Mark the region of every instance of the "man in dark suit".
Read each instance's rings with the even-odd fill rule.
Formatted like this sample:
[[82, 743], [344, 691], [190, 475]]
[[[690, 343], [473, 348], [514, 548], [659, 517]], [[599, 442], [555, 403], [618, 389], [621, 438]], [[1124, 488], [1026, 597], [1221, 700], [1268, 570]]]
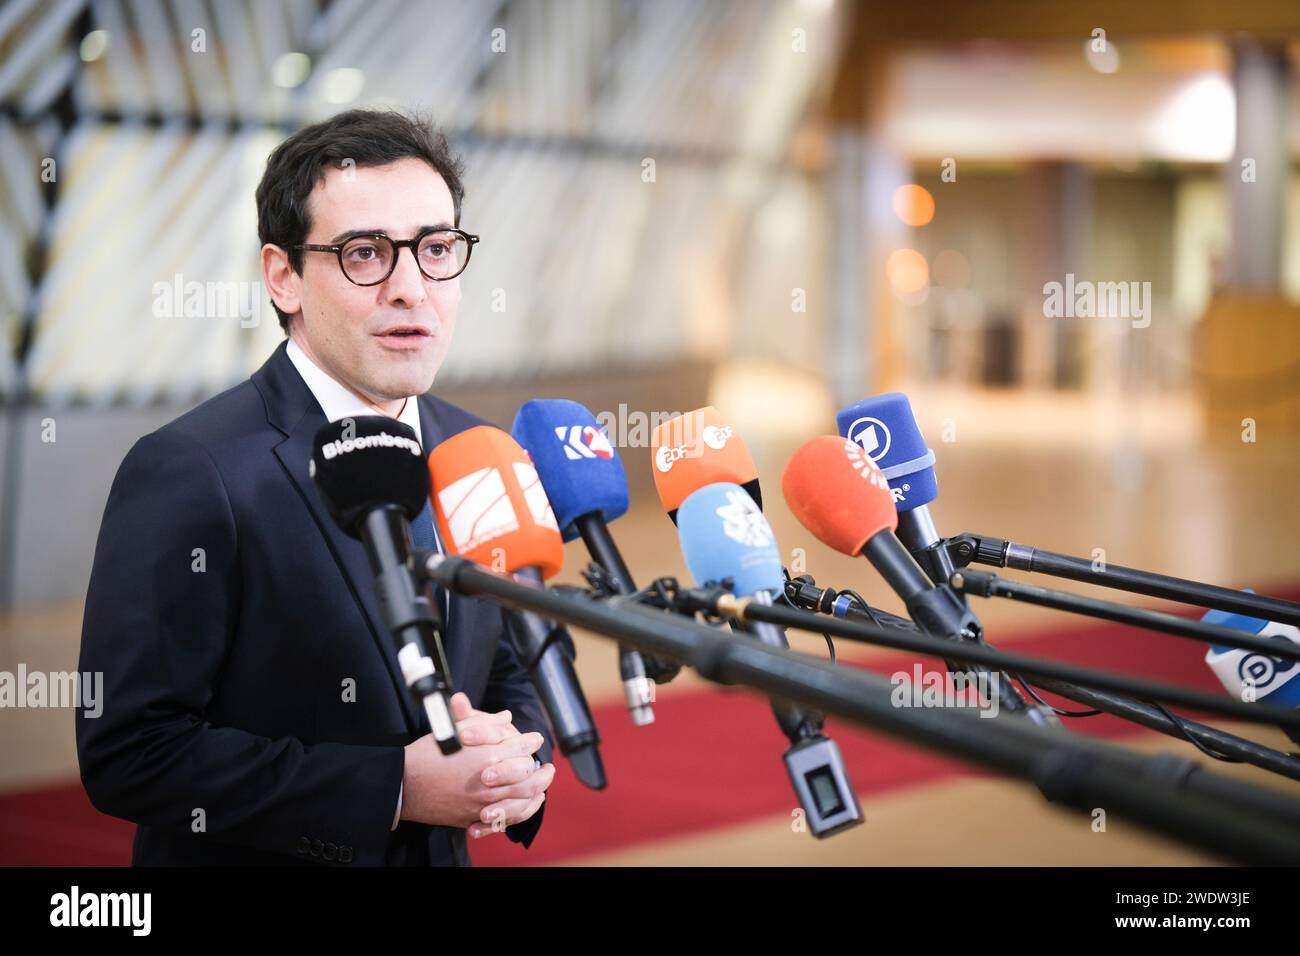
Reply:
[[[537, 696], [503, 632], [502, 612], [490, 603], [438, 591], [462, 751], [442, 756], [401, 677], [391, 636], [384, 630], [364, 549], [332, 523], [307, 473], [314, 435], [328, 421], [361, 414], [385, 414], [411, 425], [427, 450], [481, 420], [427, 393], [450, 344], [461, 294], [459, 277], [477, 238], [460, 231], [461, 171], [440, 132], [398, 113], [355, 110], [297, 132], [271, 153], [257, 196], [264, 281], [288, 338], [251, 378], [138, 441], [118, 469], [102, 523], [86, 602], [80, 669], [104, 674], [104, 708], [99, 718], [77, 717], [77, 740], [83, 784], [100, 811], [136, 822], [135, 864], [468, 864], [467, 840], [503, 830], [528, 847], [540, 826], [545, 792], [554, 776], [548, 730]], [[411, 524], [414, 541], [439, 547], [429, 509]]]

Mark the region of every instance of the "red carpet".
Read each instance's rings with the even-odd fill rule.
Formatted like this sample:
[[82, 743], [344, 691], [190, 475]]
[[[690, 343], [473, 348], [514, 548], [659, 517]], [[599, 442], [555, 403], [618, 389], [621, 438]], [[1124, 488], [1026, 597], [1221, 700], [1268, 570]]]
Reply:
[[[610, 786], [599, 794], [579, 786], [563, 758], [547, 800], [546, 821], [532, 849], [526, 851], [496, 834], [470, 846], [475, 862], [482, 865], [538, 864], [665, 839], [672, 839], [794, 810], [794, 798], [781, 758], [786, 743], [776, 727], [766, 701], [744, 691], [713, 689], [666, 696], [656, 707], [656, 723], [643, 729], [632, 726], [620, 702], [595, 708]], [[97, 813], [76, 781], [65, 785], [0, 795], [0, 865], [121, 865], [129, 862], [133, 825]], [[1221, 689], [1203, 661], [1203, 644], [1107, 624], [1087, 624], [1016, 641], [1015, 651], [1138, 675], [1211, 691]], [[839, 744], [857, 790], [867, 796], [973, 771], [961, 765], [832, 719], [827, 728]], [[1066, 723], [1073, 731], [1106, 738], [1146, 731], [1136, 725], [1105, 715]], [[911, 671], [915, 658], [900, 655], [872, 668], [878, 672]]]

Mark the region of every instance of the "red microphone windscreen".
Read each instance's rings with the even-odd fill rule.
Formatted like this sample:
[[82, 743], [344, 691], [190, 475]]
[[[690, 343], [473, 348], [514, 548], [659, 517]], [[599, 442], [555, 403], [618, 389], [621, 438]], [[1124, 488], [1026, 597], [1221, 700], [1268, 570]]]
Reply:
[[783, 495], [793, 514], [815, 537], [834, 550], [851, 555], [858, 555], [868, 540], [884, 529], [892, 531], [897, 527], [897, 512], [886, 477], [857, 443], [838, 436], [821, 436], [806, 443], [797, 450], [787, 465], [782, 480]]
[[441, 442], [428, 457], [433, 506], [440, 533], [449, 552], [463, 556], [498, 571], [511, 572], [530, 567], [538, 568], [546, 579], [558, 573], [563, 563], [563, 543], [549, 502], [528, 454], [506, 431], [490, 426], [475, 426]]
[[655, 484], [665, 511], [675, 512], [688, 495], [705, 486], [720, 482], [729, 482], [744, 486], [758, 477], [756, 467], [750, 453], [733, 428], [711, 405], [661, 423], [655, 428], [652, 438], [652, 467]]

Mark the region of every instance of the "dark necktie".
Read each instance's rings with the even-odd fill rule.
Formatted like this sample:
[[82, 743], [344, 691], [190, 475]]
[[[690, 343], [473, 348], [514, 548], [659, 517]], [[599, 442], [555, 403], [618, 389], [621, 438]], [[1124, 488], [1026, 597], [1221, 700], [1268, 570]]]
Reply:
[[[443, 552], [435, 527], [431, 502], [426, 500], [422, 511], [413, 520], [411, 524], [412, 541], [415, 547], [428, 550]], [[449, 634], [449, 619], [450, 609], [449, 598], [442, 587], [435, 584], [433, 589], [437, 610], [443, 622], [443, 637], [445, 642]]]

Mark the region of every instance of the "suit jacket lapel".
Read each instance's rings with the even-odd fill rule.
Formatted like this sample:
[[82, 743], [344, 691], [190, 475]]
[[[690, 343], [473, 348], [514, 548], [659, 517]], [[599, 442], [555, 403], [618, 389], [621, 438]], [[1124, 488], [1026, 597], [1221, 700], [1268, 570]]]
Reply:
[[253, 378], [266, 403], [268, 422], [287, 436], [274, 449], [277, 458], [305, 501], [365, 618], [372, 638], [385, 663], [412, 734], [420, 732], [422, 718], [402, 677], [391, 635], [384, 625], [378, 605], [372, 573], [362, 545], [345, 534], [326, 511], [308, 471], [315, 434], [327, 423], [324, 413], [288, 357], [283, 342]]

